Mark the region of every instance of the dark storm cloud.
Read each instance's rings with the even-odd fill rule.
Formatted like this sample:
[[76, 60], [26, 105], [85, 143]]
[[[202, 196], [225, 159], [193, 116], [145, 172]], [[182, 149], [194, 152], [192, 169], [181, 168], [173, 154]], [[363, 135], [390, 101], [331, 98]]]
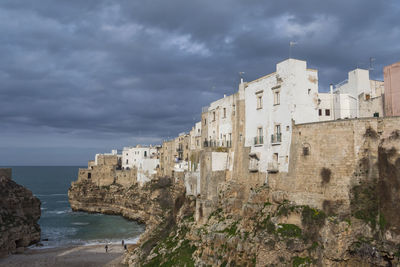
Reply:
[[[370, 57], [376, 58], [373, 78], [382, 78], [382, 67], [399, 60], [400, 48], [400, 8], [396, 1], [367, 1], [363, 0], [341, 1], [263, 1], [259, 0], [245, 1], [212, 0], [192, 1], [181, 0], [133, 1], [82, 0], [54, 1], [50, 0], [32, 1], [9, 0], [0, 2], [0, 119], [2, 130], [0, 134], [0, 165], [17, 162], [37, 164], [40, 160], [31, 160], [32, 149], [23, 158], [23, 148], [36, 149], [44, 165], [57, 147], [65, 149], [65, 156], [50, 162], [73, 163], [92, 152], [141, 143], [155, 143], [189, 129], [199, 118], [201, 107], [218, 98], [237, 91], [238, 71], [244, 71], [246, 80], [251, 80], [274, 71], [277, 62], [288, 57], [288, 42], [293, 40], [299, 43], [292, 51], [294, 57], [306, 60], [310, 67], [319, 69], [320, 90], [326, 90], [329, 83], [336, 83], [346, 79], [347, 72], [357, 66], [368, 67]], [[78, 149], [74, 158], [72, 149]], [[10, 161], [6, 154], [14, 155]]]

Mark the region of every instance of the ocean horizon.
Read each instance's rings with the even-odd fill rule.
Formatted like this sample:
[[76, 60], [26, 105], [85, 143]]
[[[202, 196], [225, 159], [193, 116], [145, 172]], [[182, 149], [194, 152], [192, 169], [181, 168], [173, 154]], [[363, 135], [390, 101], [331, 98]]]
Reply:
[[35, 196], [39, 198], [41, 202], [41, 217], [38, 223], [41, 228], [41, 242], [43, 246], [37, 248], [47, 248], [68, 246], [75, 245], [86, 245], [110, 243], [119, 243], [123, 240], [127, 243], [136, 243], [140, 235], [145, 230], [145, 226], [134, 221], [127, 220], [121, 216], [81, 212], [73, 212], [68, 201], [68, 189], [73, 181], [77, 181], [78, 169], [87, 167], [85, 166], [1, 166], [1, 168], [12, 168], [12, 179], [17, 183], [31, 190]]

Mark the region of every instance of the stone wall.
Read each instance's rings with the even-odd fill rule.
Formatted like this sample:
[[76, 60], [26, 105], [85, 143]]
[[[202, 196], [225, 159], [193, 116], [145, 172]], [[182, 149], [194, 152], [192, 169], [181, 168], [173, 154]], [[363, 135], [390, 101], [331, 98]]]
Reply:
[[276, 199], [286, 198], [300, 205], [307, 205], [337, 213], [350, 213], [351, 191], [354, 186], [366, 179], [379, 179], [378, 160], [378, 151], [383, 140], [387, 138], [400, 129], [400, 117], [392, 118], [374, 118], [336, 121], [306, 124], [293, 126], [292, 141], [290, 156], [290, 165], [288, 173], [269, 174], [268, 183]]
[[135, 168], [131, 168], [133, 169], [125, 170], [116, 170], [115, 173], [115, 178], [116, 176], [115, 182], [125, 187], [126, 188], [128, 188], [135, 184], [137, 181], [137, 169]]

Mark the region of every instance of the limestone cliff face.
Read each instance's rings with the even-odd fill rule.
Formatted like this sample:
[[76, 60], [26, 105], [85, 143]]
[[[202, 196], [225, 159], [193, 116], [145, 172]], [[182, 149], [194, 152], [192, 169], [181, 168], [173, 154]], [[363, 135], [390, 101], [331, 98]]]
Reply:
[[173, 183], [171, 179], [167, 178], [160, 178], [151, 181], [141, 188], [137, 183], [128, 188], [118, 184], [114, 184], [107, 186], [99, 186], [89, 180], [84, 180], [79, 182], [73, 183], [68, 192], [69, 200], [71, 207], [73, 211], [82, 211], [98, 213], [122, 215], [126, 218], [145, 223], [147, 227], [152, 227], [174, 212], [171, 209], [179, 196], [185, 192], [183, 187]]
[[11, 169], [0, 169], [0, 257], [16, 252], [32, 244], [40, 241], [40, 228], [37, 222], [39, 219], [41, 214], [40, 207], [41, 204], [39, 199], [33, 196], [32, 192], [11, 180]]
[[286, 200], [278, 201], [272, 197], [270, 189], [264, 186], [250, 192], [249, 197], [245, 199], [237, 198], [244, 189], [240, 184], [227, 183], [221, 189], [217, 208], [206, 220], [204, 224], [199, 224], [194, 221], [191, 199], [186, 199], [181, 210], [176, 213], [174, 224], [170, 225], [168, 235], [159, 235], [156, 242], [152, 242], [150, 248], [147, 243], [150, 239], [143, 237], [138, 247], [127, 256], [130, 266], [400, 266], [400, 242], [395, 241], [395, 232], [387, 229], [382, 225], [375, 224], [353, 216], [343, 217], [306, 206], [300, 206]]

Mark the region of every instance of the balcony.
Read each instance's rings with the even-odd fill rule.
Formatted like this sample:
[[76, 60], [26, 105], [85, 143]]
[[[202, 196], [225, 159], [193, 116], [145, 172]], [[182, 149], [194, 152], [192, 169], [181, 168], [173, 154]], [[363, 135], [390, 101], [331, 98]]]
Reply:
[[203, 144], [203, 147], [217, 147], [217, 142], [212, 140], [205, 140]]
[[263, 143], [263, 136], [256, 136], [258, 137], [254, 137], [254, 145], [262, 145]]
[[276, 133], [278, 134], [272, 134], [271, 137], [271, 143], [273, 144], [277, 144], [281, 143], [281, 133]]
[[279, 172], [279, 169], [278, 162], [269, 162], [267, 168], [267, 172], [271, 173], [275, 173]]

